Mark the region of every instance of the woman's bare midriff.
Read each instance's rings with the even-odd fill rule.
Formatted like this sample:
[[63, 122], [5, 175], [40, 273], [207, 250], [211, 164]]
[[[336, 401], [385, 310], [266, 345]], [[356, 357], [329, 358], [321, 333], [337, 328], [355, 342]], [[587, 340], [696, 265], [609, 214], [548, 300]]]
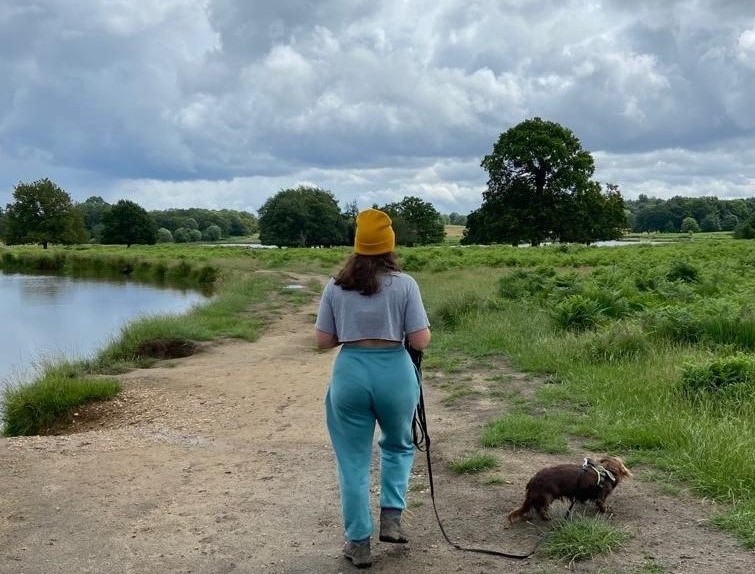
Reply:
[[378, 339], [363, 339], [363, 340], [344, 342], [344, 346], [371, 347], [394, 347], [401, 346], [400, 342], [388, 340]]

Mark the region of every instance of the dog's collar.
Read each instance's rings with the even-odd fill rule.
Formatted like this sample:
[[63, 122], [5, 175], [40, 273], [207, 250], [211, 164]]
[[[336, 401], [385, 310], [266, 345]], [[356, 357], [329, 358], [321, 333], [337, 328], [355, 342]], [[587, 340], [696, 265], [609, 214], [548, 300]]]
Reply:
[[599, 486], [604, 480], [608, 480], [612, 483], [616, 484], [616, 478], [611, 472], [601, 465], [596, 463], [591, 459], [586, 457], [584, 460], [582, 469], [587, 470], [591, 469], [596, 472], [597, 478], [597, 485]]

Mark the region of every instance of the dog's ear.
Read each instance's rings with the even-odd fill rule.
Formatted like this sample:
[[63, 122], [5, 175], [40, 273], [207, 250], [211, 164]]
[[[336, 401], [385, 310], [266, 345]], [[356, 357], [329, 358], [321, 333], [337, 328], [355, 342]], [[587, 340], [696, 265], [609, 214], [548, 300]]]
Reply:
[[633, 476], [631, 472], [620, 457], [614, 456], [606, 456], [599, 461], [603, 466], [608, 468], [615, 474], [617, 474], [623, 477], [631, 477]]

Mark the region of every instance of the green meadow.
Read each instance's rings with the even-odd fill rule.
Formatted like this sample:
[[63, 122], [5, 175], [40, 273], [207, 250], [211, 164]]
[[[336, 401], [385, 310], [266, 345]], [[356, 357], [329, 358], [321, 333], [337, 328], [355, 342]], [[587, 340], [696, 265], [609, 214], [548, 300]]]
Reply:
[[[490, 420], [480, 437], [480, 448], [523, 447], [556, 453], [607, 452], [623, 456], [629, 465], [649, 465], [656, 479], [684, 486], [700, 496], [718, 500], [725, 512], [712, 518], [717, 525], [736, 534], [746, 547], [755, 548], [755, 282], [755, 242], [716, 234], [673, 237], [674, 241], [610, 247], [560, 245], [529, 248], [447, 245], [398, 249], [402, 267], [419, 281], [433, 327], [433, 341], [423, 363], [431, 386], [434, 373], [444, 373], [442, 392], [463, 402], [467, 395], [465, 372], [484, 370], [501, 404], [501, 415]], [[134, 351], [140, 341], [171, 335], [197, 340], [237, 336], [251, 341], [263, 330], [270, 305], [280, 313], [301, 300], [280, 300], [285, 271], [331, 273], [348, 257], [348, 248], [254, 250], [245, 248], [166, 244], [127, 248], [96, 246], [66, 249], [0, 248], [0, 268], [68, 273], [114, 273], [128, 268], [135, 278], [147, 281], [182, 281], [214, 291], [212, 303], [176, 323], [138, 321], [124, 329], [123, 337], [87, 364], [67, 366], [65, 380], [104, 378], [103, 398], [116, 392], [106, 376], [140, 362]], [[503, 363], [531, 375], [532, 392], [520, 393], [498, 370]], [[16, 424], [8, 406], [24, 388], [6, 393], [5, 434], [39, 431], [33, 424]], [[493, 462], [475, 459], [461, 462], [457, 472], [473, 472]], [[29, 411], [29, 397], [20, 397], [18, 412]], [[51, 367], [49, 380], [60, 377], [60, 365]], [[45, 384], [48, 396], [54, 386], [44, 379], [29, 386]]]

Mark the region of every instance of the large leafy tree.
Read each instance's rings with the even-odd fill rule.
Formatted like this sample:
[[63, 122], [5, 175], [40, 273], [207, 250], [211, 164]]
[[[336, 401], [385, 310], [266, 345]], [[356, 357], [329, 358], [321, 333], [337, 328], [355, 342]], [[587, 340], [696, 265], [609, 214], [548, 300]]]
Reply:
[[380, 208], [391, 216], [392, 224], [396, 234], [396, 240], [398, 244], [411, 246], [416, 244], [421, 245], [442, 242], [445, 236], [445, 232], [440, 213], [436, 210], [432, 204], [417, 197], [407, 196], [399, 202], [386, 205]]
[[[595, 169], [592, 156], [582, 148], [579, 139], [568, 129], [555, 122], [545, 121], [538, 117], [522, 122], [502, 134], [494, 145], [492, 153], [484, 157], [481, 164], [489, 176], [481, 207], [468, 218], [464, 242], [510, 242], [516, 244], [524, 240], [536, 245], [547, 239], [570, 241], [577, 240], [589, 242], [614, 236], [625, 226], [623, 221], [616, 227], [605, 221], [593, 222], [580, 215], [587, 207], [593, 215], [601, 216], [614, 211], [607, 204], [616, 200], [617, 190], [604, 196], [599, 185], [591, 179]], [[478, 229], [483, 224], [489, 229]]]
[[101, 242], [104, 225], [103, 222], [104, 217], [111, 207], [101, 196], [91, 196], [83, 202], [76, 204], [76, 208], [82, 215], [85, 226], [91, 237], [97, 242]]
[[338, 206], [338, 202], [330, 191], [314, 187], [301, 186], [293, 189], [285, 189], [268, 199], [259, 210], [260, 243], [269, 245], [300, 247], [342, 245], [347, 243], [348, 231], [346, 221]]
[[146, 210], [134, 202], [127, 200], [120, 200], [105, 214], [103, 221], [102, 242], [106, 244], [124, 244], [128, 247], [133, 244], [155, 244], [157, 240], [157, 232], [158, 228], [156, 223]]
[[7, 244], [39, 243], [46, 249], [49, 243], [71, 244], [82, 243], [88, 240], [81, 213], [74, 208], [70, 195], [49, 179], [45, 178], [31, 183], [20, 183], [14, 188], [13, 197], [15, 201], [6, 205], [5, 224], [5, 240]]
[[569, 200], [565, 202], [559, 216], [558, 225], [556, 234], [561, 241], [590, 244], [597, 239], [603, 240], [620, 238], [627, 225], [627, 221], [624, 202], [617, 185], [609, 184], [604, 194], [598, 182], [592, 182], [583, 189], [577, 190]]

